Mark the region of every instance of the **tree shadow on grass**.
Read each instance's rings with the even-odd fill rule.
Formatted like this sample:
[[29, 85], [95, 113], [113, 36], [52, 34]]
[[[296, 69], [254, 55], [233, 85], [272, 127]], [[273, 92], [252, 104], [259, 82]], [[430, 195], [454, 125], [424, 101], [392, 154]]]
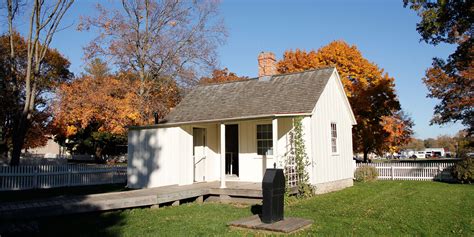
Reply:
[[38, 236], [92, 236], [111, 237], [120, 236], [120, 226], [126, 225], [127, 223], [123, 214], [123, 211], [110, 211], [112, 212], [75, 214], [66, 216], [59, 216], [38, 220]]
[[36, 218], [31, 219], [13, 220], [2, 220], [2, 226], [0, 230], [0, 234], [2, 237], [9, 236], [93, 236], [112, 237], [119, 236], [119, 232], [109, 228], [111, 227], [125, 225], [126, 223], [120, 211], [113, 211], [115, 212], [103, 213], [89, 213], [60, 216]]
[[[22, 201], [11, 203], [1, 203], [6, 207], [11, 206], [9, 210], [0, 212], [0, 237], [11, 236], [97, 236], [110, 237], [119, 235], [112, 227], [124, 225], [125, 221], [121, 211], [105, 212], [100, 212], [102, 207], [95, 205], [82, 202], [88, 197], [85, 195], [70, 196], [65, 195], [57, 197], [42, 199], [42, 201], [36, 200]], [[79, 214], [69, 214], [75, 212]]]

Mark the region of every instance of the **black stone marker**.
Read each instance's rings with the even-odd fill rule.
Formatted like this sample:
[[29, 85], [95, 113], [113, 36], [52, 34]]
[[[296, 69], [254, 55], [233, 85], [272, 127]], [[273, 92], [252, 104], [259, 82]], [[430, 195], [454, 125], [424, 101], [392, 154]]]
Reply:
[[261, 219], [262, 223], [273, 223], [284, 219], [284, 203], [285, 183], [285, 179], [283, 169], [277, 169], [267, 169], [263, 178], [262, 185], [263, 203]]

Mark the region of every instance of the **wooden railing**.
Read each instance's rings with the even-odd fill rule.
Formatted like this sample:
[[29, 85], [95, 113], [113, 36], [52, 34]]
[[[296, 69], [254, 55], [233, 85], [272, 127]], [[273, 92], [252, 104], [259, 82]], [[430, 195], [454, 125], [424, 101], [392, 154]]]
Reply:
[[361, 163], [357, 163], [357, 167], [361, 166], [366, 165], [372, 166], [376, 168], [379, 174], [378, 179], [383, 180], [437, 180], [450, 181], [454, 179], [451, 175], [451, 169], [455, 162], [431, 162], [429, 163], [367, 163], [369, 164]]
[[89, 185], [120, 183], [126, 183], [127, 177], [127, 167], [122, 165], [78, 165], [71, 164], [67, 165], [44, 165], [22, 166], [0, 166], [0, 191], [16, 190], [37, 189], [60, 187], [80, 186]]

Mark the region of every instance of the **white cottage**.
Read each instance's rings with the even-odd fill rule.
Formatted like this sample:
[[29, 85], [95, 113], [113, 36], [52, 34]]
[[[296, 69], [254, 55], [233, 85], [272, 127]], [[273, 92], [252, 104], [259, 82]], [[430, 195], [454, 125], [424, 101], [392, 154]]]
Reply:
[[317, 194], [352, 186], [353, 170], [352, 127], [356, 122], [336, 68], [332, 67], [295, 73], [275, 75], [275, 56], [271, 53], [261, 53], [259, 57], [259, 77], [251, 79], [233, 82], [198, 86], [185, 96], [181, 103], [159, 124], [147, 126], [130, 128], [128, 136], [128, 188], [145, 188], [172, 185], [185, 185], [200, 182], [219, 181], [222, 188], [226, 188], [226, 182], [261, 182], [265, 169], [283, 165], [285, 157], [291, 147], [290, 134], [293, 128], [293, 119], [298, 116], [302, 116], [303, 133], [310, 164], [307, 168], [311, 184], [315, 186]]

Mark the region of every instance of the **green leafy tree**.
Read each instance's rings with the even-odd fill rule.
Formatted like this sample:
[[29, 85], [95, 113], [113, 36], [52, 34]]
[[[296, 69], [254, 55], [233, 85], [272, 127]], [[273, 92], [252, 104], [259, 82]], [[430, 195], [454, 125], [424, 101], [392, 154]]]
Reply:
[[105, 77], [111, 75], [110, 69], [106, 61], [105, 63], [102, 59], [98, 58], [93, 58], [88, 64], [85, 69], [85, 72], [89, 75], [96, 78], [103, 77]]
[[438, 147], [438, 145], [437, 141], [433, 138], [427, 138], [429, 139], [425, 139], [424, 142], [424, 146], [427, 148], [434, 148]]
[[97, 161], [102, 161], [106, 155], [117, 155], [126, 153], [127, 138], [126, 135], [120, 134], [116, 134], [106, 131], [99, 131], [100, 123], [90, 123], [84, 128], [79, 128], [75, 134], [67, 136], [66, 134], [58, 133], [55, 137], [55, 141], [68, 150], [72, 154], [93, 154]]
[[[314, 193], [314, 189], [310, 182], [309, 178], [309, 174], [306, 170], [310, 163], [308, 156], [306, 152], [303, 129], [302, 124], [302, 117], [296, 117], [293, 121], [293, 125], [294, 129], [290, 134], [290, 138], [291, 148], [285, 156], [284, 164], [286, 172], [292, 173], [291, 175], [297, 175], [294, 177], [289, 177], [289, 174], [287, 173], [285, 178], [288, 179], [296, 178], [297, 197], [311, 197]], [[286, 189], [286, 195], [288, 196], [291, 188], [287, 184]]]
[[313, 195], [314, 191], [309, 179], [309, 175], [306, 169], [310, 164], [310, 162], [306, 150], [304, 138], [304, 134], [302, 126], [302, 117], [294, 118], [294, 132], [295, 154], [296, 168], [298, 176], [298, 195], [304, 197], [308, 197]]
[[402, 147], [404, 148], [402, 149], [422, 150], [426, 149], [425, 148], [425, 145], [423, 140], [415, 138], [411, 138], [410, 142]]

